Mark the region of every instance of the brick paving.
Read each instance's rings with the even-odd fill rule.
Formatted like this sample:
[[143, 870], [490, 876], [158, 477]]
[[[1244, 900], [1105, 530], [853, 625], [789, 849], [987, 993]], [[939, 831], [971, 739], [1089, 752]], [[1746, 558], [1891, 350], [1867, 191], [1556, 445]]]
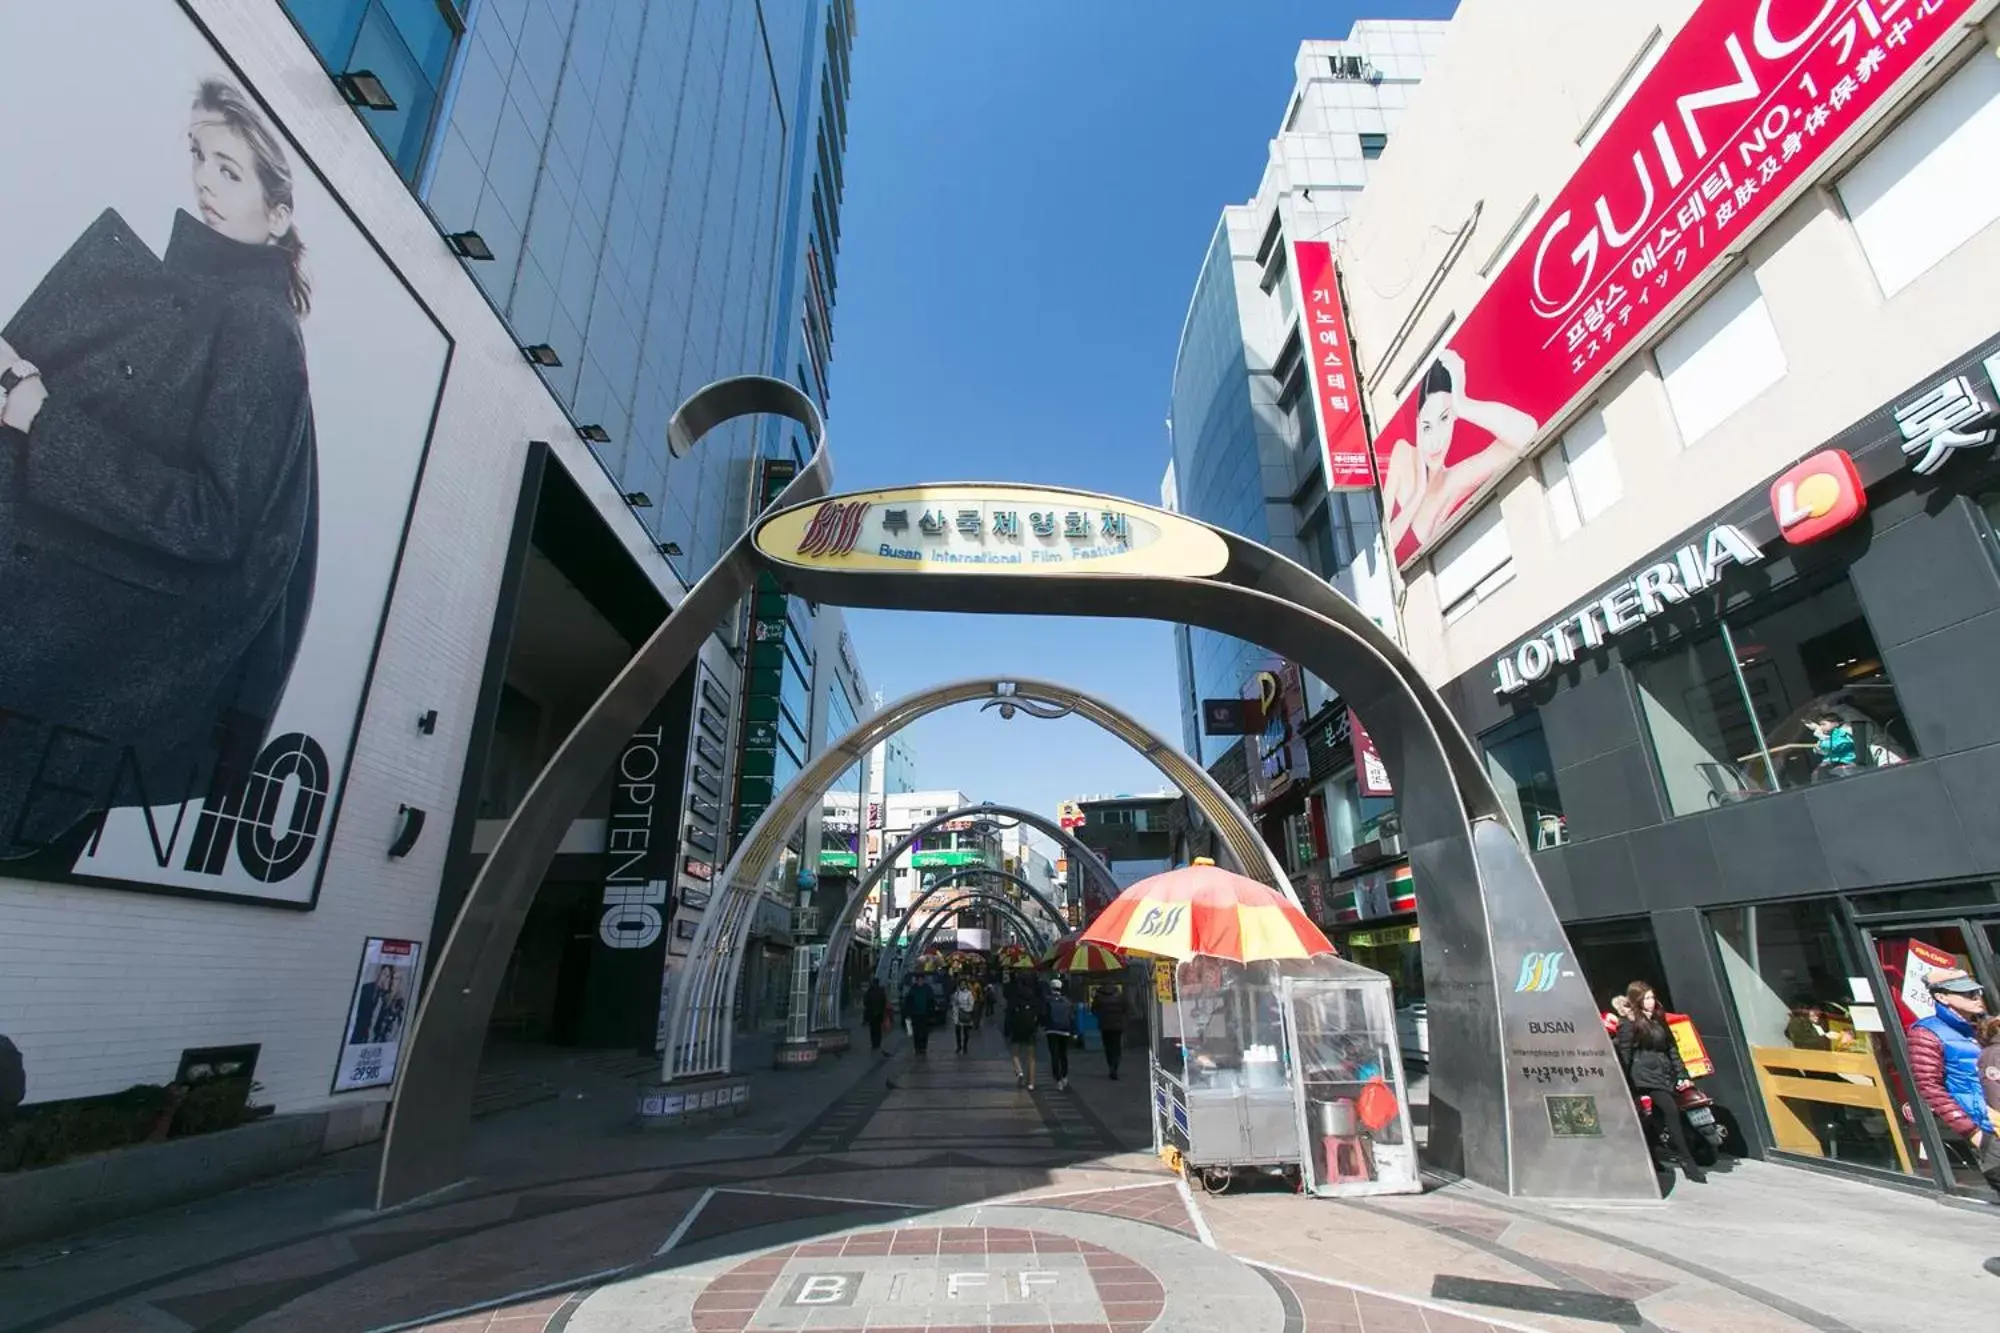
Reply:
[[[1284, 1333], [1581, 1333], [1613, 1324], [1534, 1308], [1624, 1307], [1655, 1333], [1840, 1333], [1908, 1328], [1916, 1291], [1924, 1324], [1966, 1329], [1990, 1323], [1995, 1280], [1978, 1263], [2000, 1249], [2000, 1216], [1752, 1162], [1653, 1209], [1546, 1208], [1456, 1184], [1409, 1196], [1326, 1202], [1249, 1182], [1220, 1197], [1182, 1186], [1150, 1153], [1144, 1079], [1111, 1080], [1081, 1056], [1069, 1092], [1017, 1089], [996, 1038], [986, 1033], [966, 1057], [933, 1046], [928, 1058], [849, 1056], [845, 1069], [771, 1078], [755, 1119], [678, 1137], [627, 1130], [587, 1097], [548, 1100], [480, 1122], [482, 1179], [440, 1200], [379, 1217], [359, 1210], [319, 1172], [0, 1262], [0, 1329], [12, 1333], [768, 1333], [1031, 1330], [1042, 1333], [1178, 1333], [1192, 1329]], [[1500, 1306], [1440, 1299], [1440, 1293], [1475, 1294]]]

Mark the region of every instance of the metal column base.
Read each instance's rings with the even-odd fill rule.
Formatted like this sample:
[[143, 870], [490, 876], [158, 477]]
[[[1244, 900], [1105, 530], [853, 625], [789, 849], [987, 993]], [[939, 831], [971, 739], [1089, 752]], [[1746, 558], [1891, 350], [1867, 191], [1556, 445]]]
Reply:
[[816, 1038], [808, 1036], [804, 1038], [787, 1037], [777, 1044], [773, 1063], [775, 1068], [784, 1069], [805, 1067], [817, 1063], [821, 1052], [820, 1044]]
[[680, 1082], [670, 1085], [653, 1084], [642, 1088], [635, 1117], [638, 1127], [649, 1130], [678, 1128], [684, 1125], [741, 1115], [749, 1109], [751, 1090], [749, 1077], [740, 1074]]

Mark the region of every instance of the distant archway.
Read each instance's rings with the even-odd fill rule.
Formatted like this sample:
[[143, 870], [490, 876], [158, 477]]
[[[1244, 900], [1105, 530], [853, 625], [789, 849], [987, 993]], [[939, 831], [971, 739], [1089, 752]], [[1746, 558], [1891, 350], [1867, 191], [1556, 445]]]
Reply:
[[1041, 929], [1017, 906], [996, 895], [981, 890], [962, 890], [964, 896], [942, 903], [927, 915], [917, 928], [908, 934], [904, 942], [884, 950], [876, 971], [876, 978], [886, 983], [900, 972], [906, 972], [909, 958], [920, 956], [931, 938], [951, 914], [968, 910], [990, 910], [1003, 917], [1022, 933], [1025, 945], [1038, 955], [1052, 945], [1056, 936]]
[[[1066, 927], [1063, 916], [1053, 903], [1020, 877], [1009, 872], [988, 867], [972, 867], [941, 878], [915, 898], [902, 916], [904, 923], [913, 919], [927, 903], [941, 894], [953, 896], [979, 892], [976, 888], [968, 889], [963, 881], [984, 877], [1005, 880], [1023, 889], [1047, 914], [1053, 928], [1044, 938], [1051, 940], [1060, 936]], [[822, 968], [822, 980], [833, 970], [833, 946], [830, 940], [828, 947], [828, 965]], [[842, 976], [836, 974], [827, 983], [835, 994], [841, 988]], [[998, 895], [980, 894], [989, 898]]]
[[[917, 826], [876, 862], [848, 897], [829, 927], [827, 946], [828, 961], [815, 984], [812, 1011], [814, 1030], [822, 1030], [840, 1026], [846, 952], [857, 918], [879, 882], [922, 837], [948, 823], [971, 816], [995, 815], [1015, 818], [1054, 836], [1079, 863], [1085, 876], [1097, 882], [1108, 898], [1116, 895], [1120, 887], [1103, 861], [1056, 821], [1020, 808], [987, 804], [949, 809]], [[1059, 923], [1063, 919], [1059, 911], [1054, 914]]]

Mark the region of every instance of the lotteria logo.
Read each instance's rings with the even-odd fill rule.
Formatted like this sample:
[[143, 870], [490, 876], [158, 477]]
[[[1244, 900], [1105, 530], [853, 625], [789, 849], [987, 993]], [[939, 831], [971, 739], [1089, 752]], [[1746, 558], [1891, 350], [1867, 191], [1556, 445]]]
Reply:
[[814, 514], [797, 547], [797, 554], [805, 556], [844, 556], [854, 552], [870, 503], [863, 501], [824, 503]]
[[1856, 465], [1845, 451], [1834, 449], [1816, 453], [1782, 474], [1770, 489], [1770, 501], [1780, 532], [1789, 544], [1802, 545], [1819, 540], [1851, 524], [1866, 511], [1866, 495]]

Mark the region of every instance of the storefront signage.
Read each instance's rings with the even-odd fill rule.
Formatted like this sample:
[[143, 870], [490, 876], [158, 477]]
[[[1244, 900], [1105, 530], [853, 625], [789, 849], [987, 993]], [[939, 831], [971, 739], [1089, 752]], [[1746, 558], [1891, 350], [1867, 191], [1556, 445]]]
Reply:
[[1253, 807], [1261, 808], [1283, 795], [1308, 772], [1309, 761], [1303, 733], [1305, 708], [1302, 677], [1298, 667], [1286, 661], [1275, 670], [1258, 672], [1247, 685], [1244, 707], [1257, 729], [1246, 736]]
[[1348, 945], [1358, 948], [1374, 948], [1406, 945], [1421, 942], [1420, 926], [1414, 925], [1404, 926], [1354, 932], [1347, 936]]
[[1416, 910], [1412, 871], [1408, 862], [1404, 861], [1359, 875], [1349, 882], [1352, 886], [1346, 907], [1336, 906], [1336, 919], [1351, 920], [1375, 919], [1408, 913]]
[[1379, 431], [1376, 448], [1384, 495], [1385, 530], [1398, 565], [1406, 565], [1479, 504], [1514, 462], [1733, 254], [1918, 75], [1934, 48], [1956, 40], [1975, 0], [1702, 0], [1441, 352], [1417, 370], [1412, 389]]
[[1365, 797], [1389, 797], [1394, 795], [1393, 785], [1378, 750], [1356, 714], [1350, 709], [1348, 713], [1349, 730], [1354, 758], [1358, 793]]
[[1079, 805], [1073, 801], [1063, 801], [1058, 808], [1058, 825], [1065, 830], [1072, 830], [1083, 826], [1085, 821]]
[[1510, 695], [1547, 676], [1555, 667], [1575, 662], [1580, 652], [1600, 649], [1614, 636], [1644, 624], [1716, 583], [1729, 564], [1748, 565], [1760, 562], [1764, 556], [1757, 546], [1735, 526], [1719, 523], [1699, 542], [1685, 545], [1668, 559], [1654, 563], [1515, 647], [1496, 661], [1496, 695]]
[[1220, 572], [1227, 563], [1227, 548], [1221, 536], [1195, 521], [1118, 498], [1035, 487], [952, 484], [835, 497], [790, 509], [763, 521], [756, 530], [756, 547], [767, 558], [781, 565], [860, 572], [1037, 574], [1116, 573], [1206, 577]]
[[600, 923], [600, 940], [607, 949], [645, 949], [660, 939], [667, 908], [668, 881], [661, 869], [672, 849], [668, 839], [656, 836], [654, 817], [661, 793], [663, 727], [657, 726], [634, 734], [618, 758], [607, 825], [605, 857], [608, 865], [602, 895], [604, 910]]
[[1245, 700], [1238, 698], [1202, 699], [1202, 734], [1206, 736], [1239, 736], [1252, 733], [1259, 729]]
[[822, 869], [851, 869], [857, 867], [859, 858], [857, 853], [850, 851], [822, 851], [819, 858], [819, 863]]
[[1829, 536], [1856, 521], [1867, 509], [1866, 491], [1852, 457], [1842, 450], [1830, 449], [1815, 454], [1787, 470], [1771, 485], [1770, 500], [1780, 533], [1791, 545], [1805, 545]]
[[704, 883], [712, 881], [714, 870], [713, 863], [692, 857], [684, 858], [683, 871], [688, 877]]
[[910, 864], [916, 867], [959, 867], [985, 864], [985, 854], [976, 850], [934, 850], [913, 852]]
[[2000, 434], [1994, 427], [2000, 416], [2000, 351], [1983, 360], [1984, 384], [1973, 374], [1959, 374], [1945, 378], [1896, 408], [1892, 413], [1903, 441], [1901, 448], [1916, 472], [1925, 476], [1937, 472], [1959, 449], [1990, 446]]
[[417, 998], [422, 944], [416, 941], [372, 937], [367, 939], [345, 1026], [341, 1052], [332, 1088], [335, 1093], [391, 1085], [395, 1078], [402, 1034]]
[[1359, 386], [1331, 244], [1325, 241], [1303, 241], [1293, 243], [1293, 278], [1298, 284], [1302, 322], [1303, 357], [1312, 383], [1312, 393], [1326, 482], [1330, 490], [1366, 490], [1375, 485]]

